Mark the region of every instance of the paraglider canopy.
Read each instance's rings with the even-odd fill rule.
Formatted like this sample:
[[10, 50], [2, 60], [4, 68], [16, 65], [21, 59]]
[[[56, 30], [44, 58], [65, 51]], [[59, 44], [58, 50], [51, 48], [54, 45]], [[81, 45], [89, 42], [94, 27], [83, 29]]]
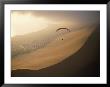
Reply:
[[70, 32], [70, 29], [66, 28], [58, 28], [56, 31], [56, 32], [60, 30], [65, 29]]

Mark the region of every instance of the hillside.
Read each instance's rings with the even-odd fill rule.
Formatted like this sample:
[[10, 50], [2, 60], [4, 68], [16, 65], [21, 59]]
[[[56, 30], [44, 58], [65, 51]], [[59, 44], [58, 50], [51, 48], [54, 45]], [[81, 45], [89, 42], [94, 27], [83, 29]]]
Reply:
[[[55, 64], [55, 65], [45, 68], [38, 70], [36, 70], [23, 69], [13, 70], [12, 72], [12, 76], [99, 76], [99, 71], [100, 71], [99, 67], [100, 63], [100, 34], [99, 27], [96, 29], [95, 29], [94, 33], [90, 36], [83, 47], [74, 54], [70, 56], [61, 62]], [[52, 44], [48, 45], [50, 46], [50, 47], [54, 45]]]

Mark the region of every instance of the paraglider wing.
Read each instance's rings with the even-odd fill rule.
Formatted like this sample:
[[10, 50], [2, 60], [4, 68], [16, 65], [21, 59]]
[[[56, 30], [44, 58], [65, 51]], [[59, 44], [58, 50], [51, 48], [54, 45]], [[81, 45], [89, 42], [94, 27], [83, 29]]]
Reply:
[[56, 32], [60, 30], [65, 29], [70, 32], [70, 29], [66, 28], [58, 28], [56, 31]]

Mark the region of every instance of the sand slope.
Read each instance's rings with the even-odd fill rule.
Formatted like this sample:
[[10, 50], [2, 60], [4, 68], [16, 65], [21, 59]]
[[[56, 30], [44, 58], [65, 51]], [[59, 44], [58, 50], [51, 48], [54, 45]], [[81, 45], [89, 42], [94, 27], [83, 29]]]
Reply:
[[100, 76], [100, 27], [98, 26], [95, 30], [90, 36], [86, 42], [81, 48], [80, 50], [79, 50], [74, 54], [70, 56], [61, 62], [60, 62], [49, 67], [43, 68], [39, 70], [33, 70], [25, 69], [21, 69], [13, 70], [11, 74], [12, 77], [96, 77]]
[[93, 27], [90, 29], [81, 29], [77, 31], [73, 32], [71, 32], [63, 36], [64, 40], [59, 39], [59, 38], [54, 40], [45, 47], [41, 49], [25, 54], [17, 56], [16, 57], [12, 59], [12, 70], [20, 69], [24, 69], [37, 70], [48, 67], [61, 62], [62, 61], [77, 52], [84, 44], [87, 40], [90, 35], [91, 35], [95, 28]]

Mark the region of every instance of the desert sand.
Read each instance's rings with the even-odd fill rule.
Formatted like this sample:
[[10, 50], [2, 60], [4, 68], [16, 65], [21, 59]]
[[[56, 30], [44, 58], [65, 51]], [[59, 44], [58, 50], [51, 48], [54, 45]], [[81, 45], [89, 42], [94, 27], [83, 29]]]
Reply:
[[91, 29], [87, 29], [88, 27], [86, 28], [85, 26], [85, 29], [80, 29], [77, 31], [70, 32], [67, 34], [63, 35], [63, 41], [61, 38], [57, 38], [55, 39], [50, 43], [45, 46], [45, 47], [38, 50], [33, 51], [29, 53], [27, 53], [20, 55], [16, 56], [13, 58], [12, 59], [12, 64], [11, 66], [12, 70], [23, 69], [35, 70], [39, 70], [45, 68], [59, 63], [67, 58], [72, 55], [76, 53], [85, 43], [94, 30], [95, 28], [96, 27], [91, 27]]

